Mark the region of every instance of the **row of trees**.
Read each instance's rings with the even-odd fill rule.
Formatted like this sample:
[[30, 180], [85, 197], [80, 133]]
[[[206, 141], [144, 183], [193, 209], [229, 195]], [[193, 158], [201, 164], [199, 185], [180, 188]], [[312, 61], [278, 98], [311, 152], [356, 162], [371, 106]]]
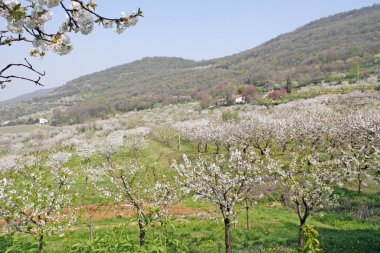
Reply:
[[[251, 188], [258, 185], [245, 183], [250, 179], [277, 187], [279, 182], [288, 197], [293, 203], [300, 222], [298, 245], [303, 246], [303, 235], [302, 231], [307, 219], [314, 209], [336, 204], [333, 188], [337, 186], [342, 186], [345, 181], [356, 181], [358, 193], [362, 193], [362, 183], [377, 179], [379, 161], [380, 135], [380, 119], [377, 109], [366, 109], [354, 112], [347, 108], [334, 108], [340, 111], [332, 110], [322, 105], [313, 104], [312, 107], [296, 108], [277, 108], [273, 114], [265, 115], [255, 112], [244, 113], [240, 119], [210, 121], [203, 119], [176, 123], [173, 127], [173, 134], [178, 135], [196, 145], [199, 152], [203, 146], [205, 153], [212, 144], [215, 148], [216, 157], [208, 160], [201, 157], [193, 166], [185, 156], [183, 165], [175, 165], [185, 182], [184, 186], [199, 197], [211, 202], [218, 204], [225, 221], [226, 233], [226, 249], [230, 253], [232, 241], [229, 232], [230, 216], [236, 201], [245, 199], [246, 193], [252, 197]], [[253, 173], [251, 167], [243, 167], [244, 161], [233, 166], [229, 162], [239, 161], [234, 150], [238, 146], [238, 154], [243, 154], [244, 160], [251, 162], [247, 165], [256, 167]], [[225, 152], [232, 160], [225, 161], [223, 155], [219, 155], [220, 149], [225, 146]], [[246, 177], [240, 177], [241, 172]], [[260, 164], [255, 166], [258, 159]], [[318, 98], [324, 103], [323, 98]], [[227, 199], [232, 203], [226, 203]]]
[[[260, 124], [243, 124], [238, 127], [240, 131], [235, 135], [237, 138], [232, 147], [225, 148], [230, 158], [229, 162], [239, 161], [238, 165], [219, 165], [224, 156], [216, 155], [216, 161], [212, 160], [205, 162], [201, 159], [193, 167], [186, 157], [184, 165], [178, 167], [186, 182], [194, 187], [186, 186], [202, 198], [218, 204], [225, 219], [226, 230], [228, 230], [230, 217], [225, 215], [224, 207], [231, 211], [235, 203], [225, 203], [226, 200], [242, 200], [245, 194], [250, 194], [250, 187], [256, 188], [257, 184], [247, 183], [246, 180], [253, 180], [257, 183], [261, 182], [276, 188], [279, 184], [287, 196], [294, 204], [294, 209], [299, 218], [300, 226], [298, 246], [303, 246], [303, 235], [302, 230], [312, 210], [335, 204], [334, 187], [342, 186], [345, 181], [356, 180], [359, 194], [361, 192], [363, 182], [375, 179], [380, 159], [379, 153], [380, 143], [379, 133], [380, 119], [377, 113], [366, 112], [365, 114], [347, 115], [340, 119], [327, 117], [305, 117], [305, 115], [288, 118], [288, 127], [285, 121], [276, 121], [265, 120], [260, 129]], [[212, 129], [208, 128], [199, 131], [203, 134], [206, 132], [212, 135], [219, 135], [218, 131], [210, 125]], [[227, 250], [231, 248], [230, 234], [226, 233], [226, 244]], [[238, 144], [240, 155], [237, 159], [234, 149]], [[340, 120], [344, 121], [345, 125], [336, 125]], [[230, 145], [231, 141], [225, 138], [221, 138]], [[250, 131], [246, 131], [242, 126], [250, 127]], [[205, 143], [205, 136], [198, 138]], [[221, 144], [217, 141], [213, 143], [217, 146]], [[227, 135], [232, 133], [230, 127]], [[257, 170], [253, 170], [250, 166], [254, 166]], [[213, 141], [219, 139], [214, 136]], [[215, 152], [220, 153], [217, 147]], [[245, 162], [250, 162], [244, 167]], [[242, 156], [244, 162], [240, 162]]]

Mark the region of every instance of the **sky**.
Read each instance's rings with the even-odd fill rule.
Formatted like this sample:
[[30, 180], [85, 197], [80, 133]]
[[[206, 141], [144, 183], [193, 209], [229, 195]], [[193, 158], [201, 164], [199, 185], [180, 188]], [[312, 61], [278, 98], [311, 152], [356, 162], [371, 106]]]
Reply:
[[[139, 20], [138, 24], [121, 35], [117, 34], [113, 31], [97, 27], [92, 34], [86, 36], [78, 34], [69, 35], [75, 48], [69, 55], [61, 56], [49, 53], [42, 59], [28, 58], [36, 69], [47, 72], [42, 81], [44, 88], [58, 87], [75, 78], [121, 64], [128, 63], [149, 56], [174, 56], [197, 60], [202, 60], [222, 57], [253, 48], [281, 34], [290, 32], [314, 20], [341, 12], [376, 4], [380, 4], [380, 0], [268, 0], [264, 1], [254, 0], [167, 0], [163, 1], [147, 0], [97, 0], [98, 12], [105, 16], [114, 17], [119, 16], [121, 11], [128, 13], [141, 7], [144, 17]], [[20, 43], [11, 47], [5, 46], [0, 46], [0, 69], [11, 63], [21, 63], [25, 57], [29, 57], [30, 45]], [[26, 93], [41, 89], [32, 83], [21, 81], [14, 81], [7, 88], [0, 90], [0, 101]], [[49, 29], [58, 26], [64, 16], [59, 9], [54, 9], [54, 19]], [[4, 29], [5, 20], [0, 17], [0, 29]]]

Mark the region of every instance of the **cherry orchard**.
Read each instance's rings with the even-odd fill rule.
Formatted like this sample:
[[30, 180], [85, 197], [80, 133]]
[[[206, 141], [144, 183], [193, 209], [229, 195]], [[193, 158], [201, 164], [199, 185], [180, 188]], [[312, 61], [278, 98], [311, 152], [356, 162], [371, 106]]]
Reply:
[[[6, 19], [5, 26], [0, 25], [0, 46], [10, 46], [14, 43], [18, 43], [22, 42], [31, 44], [30, 55], [43, 57], [46, 51], [51, 51], [61, 55], [69, 54], [73, 50], [73, 46], [68, 35], [70, 33], [80, 33], [84, 35], [89, 35], [93, 30], [96, 23], [107, 29], [114, 29], [118, 34], [122, 33], [129, 27], [135, 26], [142, 13], [140, 9], [128, 15], [124, 12], [121, 12], [119, 17], [113, 18], [103, 16], [96, 11], [97, 5], [93, 0], [86, 1], [74, 0], [70, 1], [60, 0], [26, 0], [22, 1], [16, 0], [0, 0], [0, 18]], [[21, 79], [33, 82], [37, 85], [41, 85], [40, 80], [44, 73], [37, 71], [25, 58], [26, 64], [9, 64], [0, 70], [0, 85], [2, 89], [10, 82], [15, 79]], [[60, 10], [65, 13], [67, 19], [58, 28], [48, 31], [47, 27], [49, 22], [53, 20], [53, 10]], [[15, 67], [23, 67], [35, 73], [38, 77], [34, 79], [12, 74], [8, 72]]]

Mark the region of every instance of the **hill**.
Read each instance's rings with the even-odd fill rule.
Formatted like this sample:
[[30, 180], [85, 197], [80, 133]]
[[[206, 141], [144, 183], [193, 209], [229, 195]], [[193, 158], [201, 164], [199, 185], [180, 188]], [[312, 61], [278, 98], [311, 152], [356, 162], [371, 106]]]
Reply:
[[380, 5], [374, 5], [374, 6], [330, 16], [310, 23], [298, 29], [293, 32], [281, 35], [253, 49], [222, 59], [218, 59], [216, 62], [224, 61], [229, 68], [242, 71], [245, 78], [249, 75], [253, 82], [255, 82], [265, 79], [271, 79], [277, 82], [283, 80], [289, 75], [298, 80], [305, 81], [321, 78], [332, 77], [338, 72], [345, 71], [347, 72], [354, 71], [358, 63], [364, 67], [373, 66], [374, 56], [380, 53]]
[[0, 101], [0, 105], [4, 105], [9, 104], [26, 101], [36, 98], [38, 98], [43, 97], [48, 95], [56, 89], [57, 88], [50, 88], [46, 89], [40, 89], [36, 91], [18, 96], [8, 100]]
[[359, 77], [367, 71], [372, 72], [380, 61], [380, 5], [373, 6], [338, 14], [312, 22], [292, 32], [281, 35], [253, 49], [222, 58], [199, 62], [180, 58], [157, 57], [149, 58], [111, 68], [75, 79], [46, 96], [23, 103], [19, 103], [0, 107], [0, 119], [4, 120], [18, 118], [35, 113], [41, 113], [41, 108], [46, 109], [45, 113], [53, 113], [53, 119], [56, 124], [81, 122], [94, 117], [105, 117], [111, 113], [150, 108], [160, 104], [166, 104], [207, 98], [212, 100], [247, 89], [252, 86], [259, 89], [269, 84], [281, 86], [288, 77], [292, 79], [295, 85], [301, 86], [312, 82], [318, 82], [322, 80], [335, 81], [342, 81], [341, 72], [348, 81]]

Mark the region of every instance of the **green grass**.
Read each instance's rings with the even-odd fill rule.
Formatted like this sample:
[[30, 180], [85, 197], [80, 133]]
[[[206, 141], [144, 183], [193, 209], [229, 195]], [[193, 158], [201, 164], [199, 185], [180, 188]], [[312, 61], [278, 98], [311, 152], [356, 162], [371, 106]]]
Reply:
[[[234, 249], [238, 252], [267, 252], [271, 249], [282, 248], [295, 252], [298, 233], [298, 217], [288, 209], [283, 207], [272, 207], [265, 205], [260, 205], [253, 208], [250, 212], [250, 229], [245, 229], [245, 217], [244, 210], [240, 207], [237, 228], [232, 230], [234, 245]], [[320, 239], [325, 251], [334, 253], [359, 252], [377, 253], [380, 249], [380, 231], [379, 226], [368, 222], [358, 221], [336, 214], [327, 214], [323, 216], [316, 214], [309, 219], [308, 223], [314, 225], [320, 233]], [[223, 251], [224, 242], [223, 240], [224, 226], [220, 217], [215, 213], [218, 223], [199, 219], [195, 216], [177, 217], [172, 217], [172, 223], [175, 227], [174, 234], [179, 240], [184, 240], [190, 252], [216, 252]], [[137, 227], [131, 219], [123, 218], [95, 221], [96, 228], [95, 237], [104, 237], [115, 230], [124, 235], [127, 240], [133, 244], [138, 244], [138, 232]], [[67, 231], [64, 239], [57, 236], [48, 237], [46, 252], [62, 253], [69, 252], [73, 245], [89, 239], [89, 230], [83, 226], [76, 226], [73, 230]], [[33, 246], [34, 238], [29, 236], [17, 235], [15, 240], [29, 246]], [[153, 241], [162, 228], [147, 229], [147, 243]]]
[[0, 127], [0, 134], [12, 133], [13, 134], [28, 132], [30, 132], [36, 130], [40, 130], [44, 131], [48, 128], [52, 128], [53, 127], [42, 125], [14, 125], [16, 126]]

